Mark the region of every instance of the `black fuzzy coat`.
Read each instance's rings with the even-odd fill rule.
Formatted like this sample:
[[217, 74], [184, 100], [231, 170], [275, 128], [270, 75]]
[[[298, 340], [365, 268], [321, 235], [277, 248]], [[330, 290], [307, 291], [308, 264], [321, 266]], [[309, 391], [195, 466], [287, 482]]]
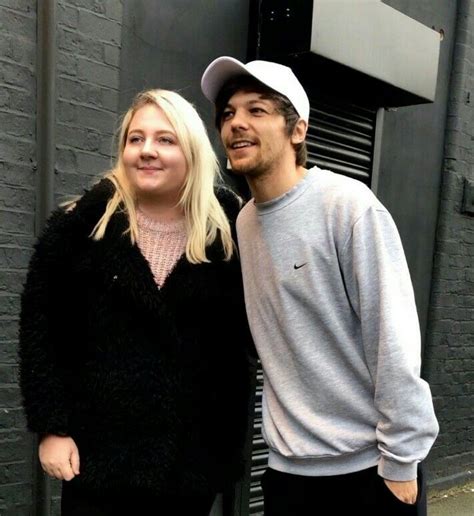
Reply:
[[[148, 264], [138, 248], [123, 233], [128, 221], [123, 213], [116, 213], [111, 219], [104, 238], [96, 243], [89, 236], [114, 188], [110, 181], [103, 180], [81, 198], [74, 210], [68, 213], [59, 210], [53, 214], [35, 248], [22, 298], [20, 326], [20, 380], [29, 430], [40, 434], [49, 433], [72, 436], [79, 448], [81, 472], [75, 481], [93, 489], [146, 488], [162, 495], [196, 494], [225, 489], [241, 475], [243, 467], [242, 449], [248, 421], [249, 370], [248, 350], [250, 339], [244, 308], [239, 262], [236, 256], [229, 262], [223, 261], [220, 242], [215, 242], [208, 250], [209, 263], [192, 265], [182, 256], [161, 289], [157, 287]], [[218, 197], [233, 225], [239, 208], [236, 198], [230, 191], [220, 189]]]

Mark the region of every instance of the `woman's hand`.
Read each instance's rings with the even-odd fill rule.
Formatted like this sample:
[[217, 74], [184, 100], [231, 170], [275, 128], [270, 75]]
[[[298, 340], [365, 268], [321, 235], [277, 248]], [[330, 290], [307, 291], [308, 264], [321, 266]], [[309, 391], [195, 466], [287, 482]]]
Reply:
[[409, 481], [393, 481], [385, 479], [384, 480], [385, 483], [394, 496], [404, 503], [409, 504], [415, 504], [417, 498], [418, 490], [417, 480], [416, 479]]
[[79, 474], [79, 452], [74, 440], [70, 437], [65, 437], [49, 434], [43, 437], [39, 445], [39, 457], [43, 470], [51, 477], [61, 480], [69, 481]]

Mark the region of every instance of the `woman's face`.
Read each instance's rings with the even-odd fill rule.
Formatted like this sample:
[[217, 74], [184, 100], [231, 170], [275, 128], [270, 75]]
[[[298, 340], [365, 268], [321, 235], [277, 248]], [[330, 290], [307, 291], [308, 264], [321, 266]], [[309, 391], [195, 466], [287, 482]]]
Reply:
[[187, 172], [187, 163], [173, 127], [162, 110], [153, 104], [147, 104], [136, 111], [130, 123], [122, 158], [128, 179], [139, 200], [154, 198], [158, 201], [175, 204], [179, 201], [181, 191]]

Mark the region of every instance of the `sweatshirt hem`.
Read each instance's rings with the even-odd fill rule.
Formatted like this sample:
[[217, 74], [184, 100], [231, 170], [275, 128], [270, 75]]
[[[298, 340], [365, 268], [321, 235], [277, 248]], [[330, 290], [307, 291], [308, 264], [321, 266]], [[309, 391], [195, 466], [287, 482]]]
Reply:
[[380, 459], [380, 452], [377, 447], [370, 447], [359, 451], [347, 454], [331, 457], [285, 457], [274, 450], [269, 451], [268, 467], [286, 473], [305, 476], [329, 476], [345, 474], [363, 470], [377, 465]]

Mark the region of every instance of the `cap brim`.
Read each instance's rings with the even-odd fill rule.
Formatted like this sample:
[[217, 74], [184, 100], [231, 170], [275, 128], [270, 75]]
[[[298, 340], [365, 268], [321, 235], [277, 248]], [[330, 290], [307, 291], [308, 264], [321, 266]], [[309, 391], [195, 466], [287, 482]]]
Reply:
[[244, 74], [247, 75], [251, 75], [247, 70], [244, 64], [234, 58], [227, 56], [222, 56], [211, 62], [204, 72], [201, 81], [201, 88], [204, 94], [211, 102], [215, 102], [217, 95], [222, 87], [231, 77]]

